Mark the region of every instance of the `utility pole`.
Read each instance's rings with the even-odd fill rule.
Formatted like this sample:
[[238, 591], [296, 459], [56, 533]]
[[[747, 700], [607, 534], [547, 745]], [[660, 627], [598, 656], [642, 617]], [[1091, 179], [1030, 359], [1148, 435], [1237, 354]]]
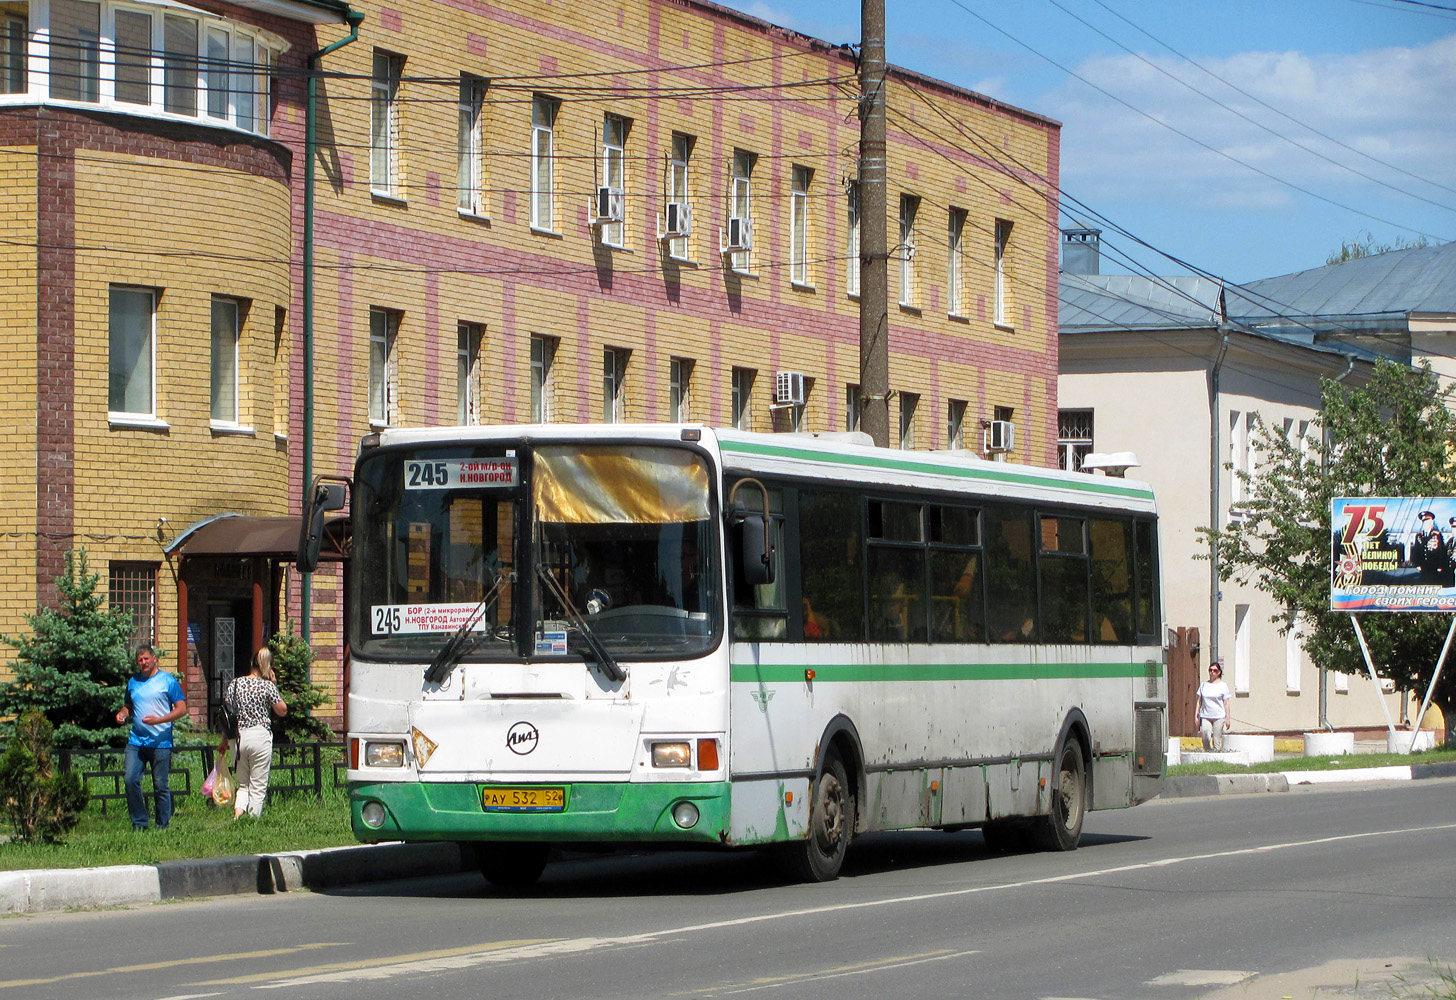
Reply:
[[860, 279], [860, 378], [861, 400], [860, 426], [881, 448], [889, 445], [888, 318], [888, 284], [885, 14], [885, 0], [861, 0], [862, 36], [860, 59], [860, 108], [861, 130], [859, 164]]

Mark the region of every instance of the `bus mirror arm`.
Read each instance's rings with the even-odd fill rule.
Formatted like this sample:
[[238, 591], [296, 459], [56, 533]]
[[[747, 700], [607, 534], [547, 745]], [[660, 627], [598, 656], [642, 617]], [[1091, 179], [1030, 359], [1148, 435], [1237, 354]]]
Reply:
[[315, 478], [307, 501], [304, 505], [297, 556], [297, 567], [301, 573], [311, 573], [317, 568], [323, 538], [325, 513], [344, 508], [346, 501], [346, 480], [322, 476]]
[[[736, 482], [728, 498], [730, 523], [741, 527], [741, 543], [737, 554], [744, 584], [761, 585], [772, 583], [775, 577], [775, 569], [770, 531], [770, 503], [767, 489], [761, 481], [747, 477]], [[746, 484], [757, 487], [762, 499], [762, 514], [753, 514], [736, 499], [738, 488]]]

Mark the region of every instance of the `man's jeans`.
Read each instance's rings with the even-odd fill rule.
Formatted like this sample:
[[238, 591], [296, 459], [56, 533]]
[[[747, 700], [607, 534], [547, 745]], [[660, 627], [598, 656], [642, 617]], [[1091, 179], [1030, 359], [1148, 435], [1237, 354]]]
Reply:
[[172, 794], [169, 783], [172, 749], [139, 747], [128, 743], [126, 750], [124, 773], [124, 782], [130, 819], [135, 828], [145, 828], [148, 824], [148, 811], [142, 788], [143, 774], [147, 764], [151, 765], [155, 797], [156, 826], [163, 829], [169, 825], [172, 813]]

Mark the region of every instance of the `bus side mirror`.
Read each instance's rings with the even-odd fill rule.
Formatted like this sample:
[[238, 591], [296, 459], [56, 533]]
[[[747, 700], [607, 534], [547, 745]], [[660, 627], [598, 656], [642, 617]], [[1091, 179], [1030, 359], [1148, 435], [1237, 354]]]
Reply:
[[767, 518], [761, 514], [744, 515], [741, 525], [741, 542], [738, 557], [742, 582], [751, 586], [769, 584], [774, 581], [775, 573], [773, 554], [768, 538]]
[[319, 560], [323, 531], [325, 513], [342, 509], [346, 501], [345, 483], [339, 482], [323, 482], [315, 480], [308, 501], [304, 507], [297, 557], [297, 568], [304, 573], [312, 573], [316, 568]]

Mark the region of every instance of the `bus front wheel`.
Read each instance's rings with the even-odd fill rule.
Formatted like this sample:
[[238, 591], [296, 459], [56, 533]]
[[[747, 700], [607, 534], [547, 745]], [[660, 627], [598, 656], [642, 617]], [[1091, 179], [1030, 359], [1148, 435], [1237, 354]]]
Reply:
[[526, 888], [534, 884], [540, 877], [548, 861], [549, 844], [529, 842], [476, 842], [474, 846], [476, 862], [483, 877], [492, 885], [502, 889], [515, 890]]
[[811, 792], [808, 836], [804, 840], [785, 845], [783, 859], [789, 874], [799, 882], [826, 882], [838, 877], [854, 829], [856, 804], [855, 796], [844, 765], [838, 754], [831, 750]]
[[1071, 851], [1078, 847], [1087, 806], [1087, 775], [1080, 740], [1069, 734], [1057, 758], [1057, 765], [1051, 792], [1050, 813], [1039, 820], [1036, 827], [1036, 845], [1046, 851]]

